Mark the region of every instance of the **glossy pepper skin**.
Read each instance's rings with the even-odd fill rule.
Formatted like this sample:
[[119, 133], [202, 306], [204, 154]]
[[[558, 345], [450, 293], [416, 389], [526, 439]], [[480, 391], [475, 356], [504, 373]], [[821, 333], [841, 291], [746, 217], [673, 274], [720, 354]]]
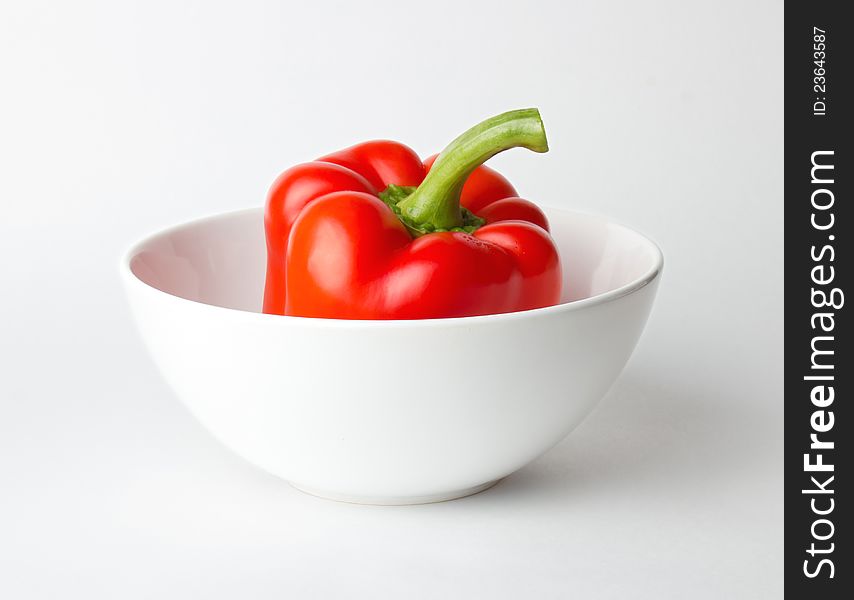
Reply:
[[268, 195], [265, 216], [268, 255], [267, 274], [263, 309], [265, 313], [340, 319], [421, 319], [470, 316], [518, 311], [557, 304], [562, 290], [559, 254], [549, 234], [546, 217], [536, 205], [520, 198], [508, 180], [482, 163], [491, 156], [510, 147], [522, 146], [542, 153], [548, 148], [537, 109], [524, 109], [493, 117], [458, 137], [442, 154], [423, 162], [405, 145], [389, 141], [370, 141], [286, 170], [274, 183]]

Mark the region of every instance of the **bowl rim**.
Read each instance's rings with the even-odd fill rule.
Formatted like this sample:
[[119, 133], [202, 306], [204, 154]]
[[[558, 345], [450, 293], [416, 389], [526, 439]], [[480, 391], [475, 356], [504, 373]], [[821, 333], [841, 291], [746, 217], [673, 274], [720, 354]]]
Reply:
[[263, 213], [263, 207], [254, 207], [225, 211], [187, 221], [154, 231], [135, 241], [122, 255], [119, 262], [119, 270], [125, 285], [179, 305], [190, 306], [249, 319], [260, 319], [281, 324], [349, 328], [362, 328], [429, 327], [512, 321], [519, 319], [529, 319], [559, 313], [574, 311], [604, 304], [634, 293], [655, 281], [663, 271], [664, 257], [660, 247], [646, 235], [613, 219], [594, 213], [540, 204], [546, 215], [554, 213], [564, 213], [592, 219], [621, 228], [636, 236], [649, 246], [652, 256], [652, 265], [641, 275], [628, 283], [606, 292], [581, 299], [545, 307], [520, 311], [474, 316], [427, 319], [400, 319], [370, 320], [338, 319], [267, 314], [211, 304], [178, 296], [155, 287], [139, 278], [131, 268], [132, 259], [148, 244], [157, 238], [212, 221], [228, 219], [255, 212]]

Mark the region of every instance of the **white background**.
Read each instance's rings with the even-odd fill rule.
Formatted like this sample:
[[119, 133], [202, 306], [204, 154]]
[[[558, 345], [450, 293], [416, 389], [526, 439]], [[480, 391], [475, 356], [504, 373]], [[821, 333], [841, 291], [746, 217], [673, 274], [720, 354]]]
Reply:
[[[782, 2], [391, 1], [381, 2], [72, 2], [2, 2], [0, 13], [0, 598], [63, 598], [775, 598], [782, 590]], [[554, 450], [482, 495], [444, 504], [390, 508], [344, 505], [306, 496], [230, 455], [196, 424], [161, 380], [132, 327], [117, 276], [117, 258], [131, 241], [160, 227], [212, 213], [261, 204], [271, 179], [289, 165], [364, 139], [384, 136], [404, 140], [426, 156], [469, 125], [499, 111], [533, 105], [542, 109], [553, 151], [543, 156], [514, 151], [493, 160], [533, 201], [602, 213], [636, 227], [660, 243], [666, 255], [665, 277], [646, 333], [621, 379], [584, 424]]]

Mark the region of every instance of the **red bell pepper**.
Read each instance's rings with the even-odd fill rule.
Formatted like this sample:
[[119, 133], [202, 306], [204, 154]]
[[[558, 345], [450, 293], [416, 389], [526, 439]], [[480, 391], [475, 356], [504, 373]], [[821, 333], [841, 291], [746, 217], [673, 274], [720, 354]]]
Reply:
[[548, 232], [547, 218], [535, 204], [523, 199], [503, 176], [482, 164], [497, 153], [517, 146], [544, 153], [548, 148], [540, 114], [535, 108], [508, 112], [486, 120], [458, 137], [438, 156], [423, 163], [409, 147], [392, 141], [370, 141], [289, 169], [275, 181], [269, 193], [265, 214], [268, 260], [263, 310], [267, 313], [342, 319], [417, 319], [471, 316], [525, 310], [557, 304], [561, 293], [561, 272], [558, 252]]

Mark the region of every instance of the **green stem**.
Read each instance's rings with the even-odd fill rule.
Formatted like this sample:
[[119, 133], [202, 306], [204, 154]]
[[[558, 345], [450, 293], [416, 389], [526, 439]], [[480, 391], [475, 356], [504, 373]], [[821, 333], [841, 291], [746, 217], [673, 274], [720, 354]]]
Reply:
[[510, 111], [490, 118], [473, 127], [451, 142], [437, 158], [426, 178], [414, 192], [398, 204], [402, 217], [421, 230], [450, 229], [463, 226], [463, 216], [460, 206], [460, 194], [465, 181], [476, 168], [495, 155], [510, 148], [523, 147], [536, 152], [546, 152], [548, 148], [544, 127], [538, 109], [532, 108]]

